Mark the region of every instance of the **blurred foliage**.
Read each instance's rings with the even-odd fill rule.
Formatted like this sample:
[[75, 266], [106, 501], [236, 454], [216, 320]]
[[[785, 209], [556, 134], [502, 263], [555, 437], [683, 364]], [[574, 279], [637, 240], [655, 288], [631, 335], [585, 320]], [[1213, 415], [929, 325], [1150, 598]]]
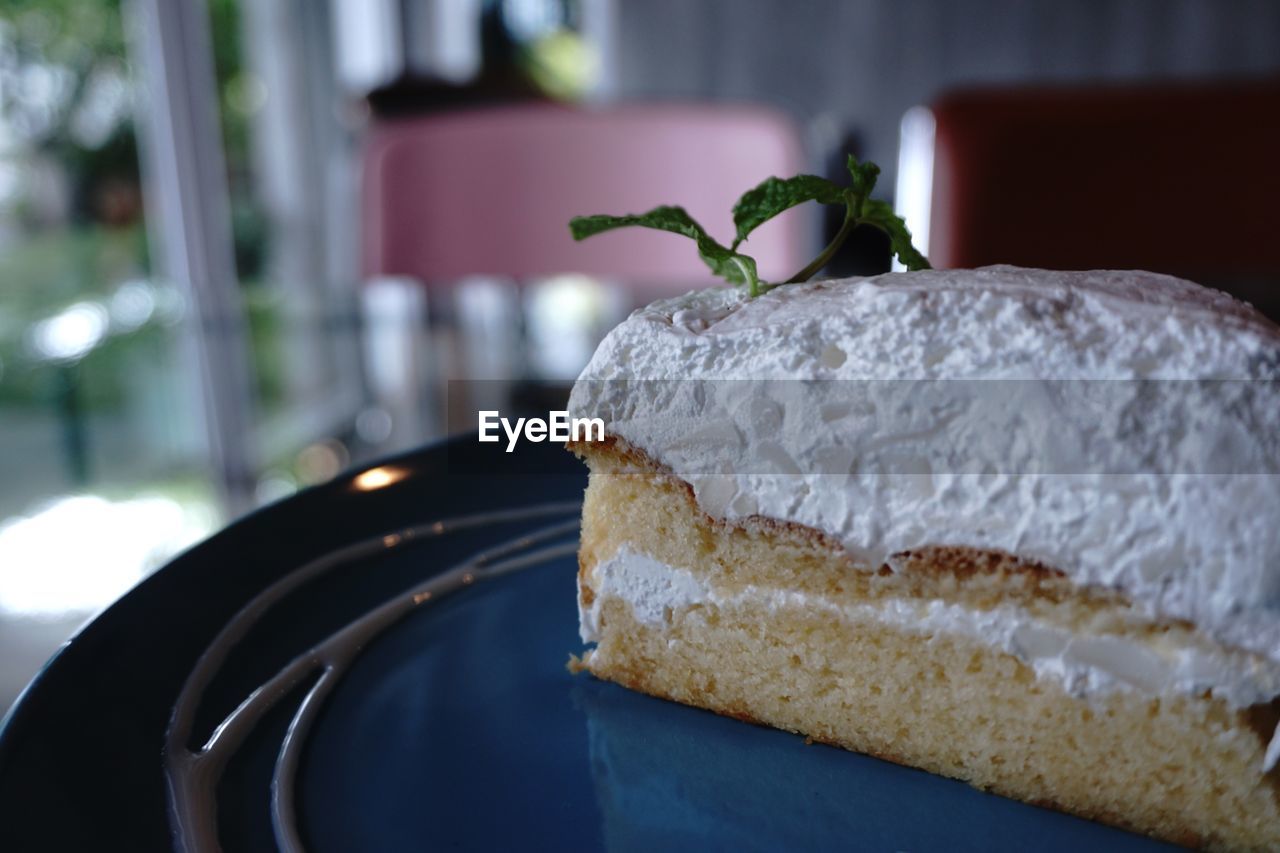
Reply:
[[[0, 405], [46, 406], [58, 380], [53, 373], [64, 368], [32, 358], [25, 335], [30, 323], [53, 315], [76, 302], [88, 300], [106, 305], [120, 283], [145, 275], [138, 258], [145, 257], [145, 234], [140, 224], [118, 228], [82, 226], [32, 236], [0, 252], [0, 282], [7, 282], [0, 319]], [[126, 334], [111, 334], [79, 362], [77, 376], [84, 391], [83, 403], [94, 409], [114, 409], [128, 404], [134, 365], [140, 360], [171, 361], [176, 358], [177, 333], [159, 311], [153, 320]], [[265, 405], [276, 405], [283, 399], [285, 382], [283, 372], [281, 306], [278, 292], [251, 281], [243, 293], [251, 346], [255, 354], [255, 383]], [[180, 296], [170, 291], [169, 299], [180, 305]]]
[[[125, 334], [112, 333], [75, 365], [58, 365], [35, 358], [27, 339], [31, 325], [83, 300], [105, 305], [121, 282], [148, 277], [149, 264], [134, 116], [137, 80], [130, 62], [120, 0], [0, 0], [0, 163], [10, 162], [21, 177], [16, 193], [0, 202], [0, 405], [43, 409], [55, 404], [73, 380], [82, 405], [93, 411], [119, 411], [131, 405], [139, 363], [173, 363], [178, 357], [178, 331], [158, 318]], [[219, 102], [231, 197], [236, 264], [243, 287], [258, 390], [265, 404], [274, 405], [284, 396], [278, 298], [261, 283], [268, 236], [264, 217], [254, 195], [251, 170], [251, 122], [264, 101], [260, 85], [242, 66], [239, 0], [208, 0]], [[64, 204], [49, 203], [49, 186], [65, 194]], [[42, 179], [47, 186], [23, 185]]]
[[[0, 5], [0, 118], [11, 149], [0, 154], [11, 159], [40, 158], [62, 170], [69, 186], [70, 221], [115, 226], [135, 223], [142, 213], [137, 144], [133, 126], [135, 75], [129, 64], [120, 0], [4, 0]], [[251, 121], [263, 98], [253, 96], [259, 88], [243, 68], [240, 40], [239, 0], [209, 0], [216, 78], [232, 201], [236, 258], [242, 280], [260, 276], [267, 236], [263, 216], [251, 192]], [[9, 217], [27, 232], [49, 227], [30, 197], [19, 196], [10, 202]]]
[[266, 217], [253, 189], [251, 128], [253, 118], [265, 103], [265, 90], [256, 76], [244, 67], [241, 42], [240, 3], [253, 0], [208, 0], [223, 140], [228, 172], [236, 266], [242, 282], [259, 279], [264, 271], [268, 234]]
[[[0, 251], [0, 280], [6, 283], [4, 298], [5, 312], [0, 324], [18, 317], [38, 318], [54, 312], [79, 299], [106, 297], [114, 284], [143, 275], [144, 268], [140, 261], [145, 255], [145, 235], [139, 223], [131, 226], [108, 229], [83, 226], [29, 235], [22, 241]], [[13, 330], [6, 325], [0, 325], [0, 338]]]
[[4, 46], [6, 75], [19, 72], [0, 93], [0, 107], [9, 126], [37, 144], [47, 144], [72, 135], [69, 129], [71, 115], [85, 104], [91, 80], [104, 69], [119, 71], [125, 60], [125, 45], [119, 3], [112, 0], [5, 0], [0, 6], [0, 37]]
[[508, 67], [525, 79], [542, 95], [553, 99], [572, 102], [580, 100], [588, 93], [599, 75], [600, 61], [591, 46], [582, 36], [582, 0], [544, 0], [516, 2], [512, 0], [486, 0], [482, 22], [482, 47], [487, 71], [490, 66]]
[[570, 30], [559, 30], [527, 45], [521, 54], [520, 60], [526, 72], [538, 87], [550, 97], [569, 102], [579, 101], [588, 93], [598, 77], [600, 62], [598, 56], [580, 34]]
[[[98, 219], [94, 207], [104, 186], [138, 186], [138, 164], [131, 124], [130, 88], [119, 3], [101, 0], [7, 0], [0, 8], [0, 114], [10, 150], [4, 153], [11, 157], [38, 154], [62, 168], [70, 185], [70, 214], [74, 221]], [[28, 229], [40, 225], [30, 199], [19, 194], [12, 201], [12, 212]]]

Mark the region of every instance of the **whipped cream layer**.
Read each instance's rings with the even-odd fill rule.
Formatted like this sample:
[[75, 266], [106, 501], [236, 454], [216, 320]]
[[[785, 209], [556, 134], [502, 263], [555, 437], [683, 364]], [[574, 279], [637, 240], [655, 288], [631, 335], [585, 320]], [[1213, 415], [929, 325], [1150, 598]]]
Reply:
[[579, 600], [580, 632], [583, 642], [599, 642], [600, 609], [613, 597], [627, 602], [638, 623], [662, 627], [669, 613], [710, 605], [719, 608], [762, 607], [772, 614], [794, 608], [802, 612], [825, 611], [835, 618], [886, 626], [923, 636], [949, 635], [975, 639], [1020, 659], [1040, 677], [1062, 685], [1070, 694], [1081, 697], [1123, 688], [1156, 696], [1176, 692], [1199, 695], [1208, 692], [1238, 709], [1266, 701], [1280, 692], [1280, 671], [1243, 652], [1225, 650], [1213, 643], [1172, 646], [1155, 639], [1141, 640], [1120, 634], [1085, 634], [1048, 623], [1015, 606], [999, 606], [985, 611], [942, 601], [887, 599], [849, 605], [799, 591], [751, 586], [730, 593], [713, 587], [687, 569], [674, 567], [625, 545], [592, 569], [593, 603], [585, 609]]
[[[636, 447], [691, 484], [704, 512], [731, 520], [758, 515], [812, 526], [836, 538], [869, 569], [890, 562], [894, 553], [926, 545], [960, 545], [1004, 551], [1057, 568], [1079, 583], [1121, 589], [1152, 618], [1188, 619], [1219, 642], [1280, 659], [1280, 329], [1246, 305], [1187, 281], [1142, 272], [1057, 272], [994, 267], [977, 270], [930, 271], [782, 286], [754, 300], [728, 288], [701, 290], [639, 310], [607, 336], [574, 388], [571, 414], [602, 417], [609, 433]], [[1176, 392], [1185, 380], [1222, 380], [1197, 393]], [[1096, 380], [1064, 399], [1060, 382]], [[912, 385], [927, 380], [927, 395]]]

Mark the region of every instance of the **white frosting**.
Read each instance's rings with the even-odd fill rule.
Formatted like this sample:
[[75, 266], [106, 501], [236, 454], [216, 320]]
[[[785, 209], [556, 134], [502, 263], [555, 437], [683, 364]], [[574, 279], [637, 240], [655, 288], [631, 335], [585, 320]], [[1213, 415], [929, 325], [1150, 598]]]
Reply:
[[625, 545], [592, 569], [593, 601], [589, 608], [579, 607], [581, 636], [584, 642], [598, 642], [600, 611], [606, 600], [618, 597], [629, 604], [637, 622], [661, 626], [671, 615], [701, 604], [729, 610], [744, 605], [765, 607], [771, 614], [781, 610], [826, 611], [836, 618], [885, 625], [924, 636], [953, 635], [976, 638], [1022, 660], [1041, 677], [1060, 683], [1076, 697], [1118, 689], [1130, 689], [1153, 694], [1180, 692], [1198, 694], [1208, 691], [1235, 707], [1245, 707], [1280, 693], [1280, 671], [1257, 665], [1257, 658], [1209, 644], [1171, 646], [1156, 639], [1145, 641], [1115, 634], [1097, 635], [1074, 632], [1043, 622], [1020, 608], [1006, 605], [983, 611], [941, 601], [889, 599], [859, 603], [842, 603], [796, 590], [768, 589], [750, 585], [729, 593], [709, 585], [686, 569], [676, 568]]
[[[736, 519], [758, 514], [823, 529], [873, 568], [900, 551], [932, 543], [990, 548], [1045, 562], [1082, 584], [1120, 588], [1151, 616], [1188, 619], [1218, 641], [1280, 661], [1280, 330], [1246, 305], [1188, 282], [1143, 272], [1054, 272], [995, 267], [968, 271], [928, 271], [780, 287], [752, 301], [730, 288], [698, 291], [639, 310], [607, 337], [573, 389], [571, 413], [604, 417], [608, 433], [640, 448], [692, 485], [701, 507], [713, 516]], [[1201, 394], [1150, 393], [1153, 382], [1085, 383], [1065, 398], [1059, 380], [1226, 379]], [[1106, 647], [1024, 634], [1025, 645], [1065, 645], [1073, 657], [1106, 658]], [[824, 380], [934, 380], [922, 406], [917, 382], [814, 382]], [[998, 613], [987, 629], [995, 641], [1015, 634]], [[1159, 689], [1189, 689], [1199, 681], [1178, 676]]]

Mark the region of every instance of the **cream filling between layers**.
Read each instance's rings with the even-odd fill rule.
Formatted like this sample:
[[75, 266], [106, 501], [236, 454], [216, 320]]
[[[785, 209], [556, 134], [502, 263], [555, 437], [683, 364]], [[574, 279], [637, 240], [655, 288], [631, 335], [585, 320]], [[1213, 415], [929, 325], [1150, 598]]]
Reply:
[[[1280, 672], [1246, 654], [1217, 647], [1143, 641], [1121, 636], [1080, 633], [1049, 624], [1012, 605], [980, 610], [937, 600], [888, 599], [855, 604], [841, 603], [803, 592], [750, 585], [728, 594], [704, 582], [690, 571], [667, 564], [624, 544], [613, 556], [598, 563], [591, 572], [595, 595], [591, 607], [584, 608], [579, 598], [580, 635], [585, 643], [600, 641], [599, 614], [606, 599], [617, 598], [628, 603], [636, 620], [651, 627], [664, 625], [668, 612], [703, 604], [727, 609], [747, 605], [765, 607], [770, 613], [790, 609], [827, 612], [846, 621], [874, 623], [925, 636], [948, 634], [973, 638], [1018, 658], [1040, 678], [1058, 683], [1077, 699], [1122, 688], [1153, 696], [1210, 693], [1237, 710], [1280, 696]], [[1264, 772], [1280, 762], [1280, 736], [1278, 732], [1267, 748]]]
[[1280, 666], [1280, 329], [1246, 306], [1189, 282], [1143, 272], [1061, 272], [995, 267], [976, 270], [936, 270], [787, 285], [750, 300], [734, 288], [711, 288], [649, 305], [610, 332], [574, 387], [568, 407], [574, 416], [601, 417], [609, 435], [622, 440], [691, 485], [704, 513], [731, 521], [757, 515], [812, 527], [837, 539], [858, 559], [876, 568], [891, 554], [929, 544], [997, 550], [1053, 566], [1081, 585], [1120, 589], [1149, 616], [1187, 620], [1223, 644], [1264, 655]]

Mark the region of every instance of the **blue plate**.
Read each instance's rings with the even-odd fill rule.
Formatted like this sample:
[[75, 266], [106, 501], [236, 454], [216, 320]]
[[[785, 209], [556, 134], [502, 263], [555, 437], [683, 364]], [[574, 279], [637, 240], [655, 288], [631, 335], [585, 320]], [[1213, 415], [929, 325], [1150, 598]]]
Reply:
[[[565, 670], [567, 655], [578, 650], [573, 557], [474, 584], [414, 611], [368, 646], [328, 699], [302, 752], [297, 789], [298, 825], [309, 851], [391, 851], [434, 849], [668, 850], [1156, 850], [1164, 845], [1086, 821], [984, 794], [967, 785], [633, 693]], [[383, 463], [403, 479], [366, 492], [358, 473], [303, 493], [243, 519], [177, 559], [133, 590], [65, 645], [29, 688], [0, 729], [0, 850], [172, 850], [161, 746], [173, 703], [201, 653], [241, 605], [292, 569], [346, 545], [424, 521], [554, 500], [578, 500], [586, 479], [578, 463], [558, 447], [529, 444], [503, 459], [500, 475], [473, 442], [452, 442]], [[454, 533], [359, 560], [293, 593], [248, 634], [206, 693], [195, 729], [207, 731], [287, 661], [376, 603], [508, 536], [541, 527], [543, 520]], [[226, 851], [275, 850], [268, 801], [273, 762], [298, 698], [290, 697], [260, 723], [229, 765], [217, 790], [218, 830]]]

